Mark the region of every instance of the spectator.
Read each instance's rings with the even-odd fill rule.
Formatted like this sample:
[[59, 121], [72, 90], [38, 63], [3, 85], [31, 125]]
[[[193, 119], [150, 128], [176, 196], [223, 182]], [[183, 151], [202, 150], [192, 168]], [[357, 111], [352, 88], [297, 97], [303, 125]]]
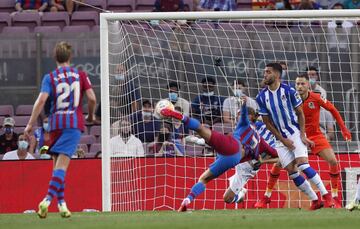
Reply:
[[313, 66], [309, 66], [306, 70], [309, 78], [309, 81], [311, 88], [312, 91], [316, 91], [320, 92], [321, 96], [326, 99], [327, 98], [327, 94], [325, 89], [321, 87], [318, 83], [319, 77], [318, 70], [317, 68]]
[[79, 147], [78, 147], [75, 153], [72, 157], [73, 158], [85, 158], [85, 153], [84, 149], [83, 149]]
[[183, 155], [175, 145], [171, 136], [170, 130], [169, 126], [165, 125], [160, 129], [160, 132], [157, 137], [155, 142], [150, 146], [149, 147], [150, 151], [152, 151], [156, 157], [167, 156], [183, 156]]
[[6, 117], [3, 122], [4, 134], [0, 136], [0, 154], [4, 154], [7, 152], [15, 150], [19, 147], [17, 145], [18, 139], [18, 135], [14, 132], [14, 128], [15, 122], [13, 118], [9, 117]]
[[[336, 20], [333, 20], [328, 22], [328, 38], [329, 48], [331, 49], [335, 49], [339, 48], [344, 50], [348, 49], [350, 44], [349, 43], [348, 35], [350, 34], [352, 26], [353, 27], [354, 26], [352, 22], [345, 20], [341, 21], [341, 20], [334, 21]], [[344, 9], [344, 6], [340, 3], [336, 3], [333, 7], [332, 9]]]
[[28, 150], [29, 148], [29, 139], [26, 138], [24, 134], [20, 134], [18, 137], [17, 146], [18, 144], [18, 149], [11, 151], [7, 152], [3, 157], [3, 160], [20, 160], [35, 159], [32, 154], [30, 154]]
[[311, 0], [301, 0], [301, 1], [298, 7], [298, 10], [314, 10], [321, 9], [319, 5], [315, 2], [314, 2]]
[[35, 149], [35, 154], [36, 154], [40, 153], [40, 149], [44, 146], [49, 146], [50, 144], [50, 135], [49, 130], [50, 132], [50, 127], [48, 121], [48, 117], [45, 117], [42, 122], [42, 127], [39, 128], [34, 131], [34, 135], [36, 140]]
[[131, 132], [131, 123], [126, 119], [121, 119], [112, 124], [112, 128], [114, 133], [115, 133], [115, 136], [110, 139], [111, 155], [115, 157], [143, 157], [145, 156], [144, 149], [142, 143], [139, 138], [135, 137]]
[[344, 3], [345, 9], [360, 9], [360, 1], [358, 0], [345, 0]]
[[21, 12], [25, 10], [28, 11], [40, 12], [44, 12], [47, 8], [49, 3], [49, 0], [34, 0], [30, 1], [24, 0], [15, 0], [15, 8], [17, 12]]
[[188, 116], [189, 116], [190, 103], [185, 99], [180, 97], [179, 95], [179, 91], [180, 87], [177, 82], [170, 82], [168, 86], [169, 92], [169, 99], [173, 104], [176, 107], [180, 107], [182, 111], [182, 113]]
[[289, 0], [284, 0], [282, 1], [276, 2], [275, 7], [278, 10], [291, 10], [293, 9], [291, 3], [290, 4]]
[[157, 134], [160, 129], [160, 120], [156, 119], [153, 115], [153, 108], [152, 103], [148, 100], [144, 100], [142, 104], [142, 110], [137, 112], [133, 114], [132, 119], [133, 128], [134, 128], [133, 132], [137, 138], [138, 138], [142, 141], [140, 142], [146, 143], [153, 142], [155, 139], [156, 134]]
[[95, 158], [101, 158], [102, 157], [102, 153], [103, 152], [100, 151], [96, 152], [96, 153], [94, 157]]
[[184, 11], [184, 1], [182, 0], [155, 0], [154, 7], [155, 7], [154, 10], [156, 12], [169, 12]]
[[254, 109], [254, 110], [258, 110], [256, 101], [246, 95], [246, 86], [243, 80], [238, 79], [236, 80], [235, 80], [232, 86], [234, 88], [233, 91], [235, 96], [231, 96], [225, 99], [223, 106], [223, 122], [226, 123], [230, 123], [235, 126], [237, 118], [237, 114], [240, 109], [241, 109], [240, 100], [240, 98], [244, 96], [247, 97], [246, 102], [248, 107], [250, 107]]
[[216, 81], [213, 77], [207, 77], [202, 79], [201, 84], [202, 82], [202, 87], [203, 93], [195, 98], [192, 102], [192, 109], [193, 117], [199, 120], [203, 123], [205, 123], [211, 126], [215, 123], [222, 121], [222, 106], [224, 99], [222, 96], [215, 95], [214, 93]]
[[233, 11], [237, 9], [236, 0], [195, 0], [194, 3], [196, 6], [196, 10], [201, 11]]
[[[110, 77], [110, 94], [111, 98], [110, 102], [110, 106], [115, 109], [110, 111], [111, 113], [115, 112], [117, 113], [119, 112], [125, 115], [129, 115], [137, 111], [137, 101], [140, 100], [140, 92], [138, 86], [136, 85], [131, 73], [127, 70], [125, 64], [118, 64], [113, 71], [112, 77]], [[110, 116], [114, 117], [115, 115]]]
[[288, 72], [288, 66], [286, 61], [279, 61], [279, 63], [281, 66], [283, 71], [282, 72], [281, 78], [281, 82], [289, 85], [294, 87], [295, 86], [290, 83], [290, 78]]
[[[64, 11], [66, 10], [70, 16], [71, 14], [72, 16], [72, 12], [73, 14], [75, 4], [74, 1], [70, 0], [50, 0], [50, 11], [53, 12]], [[84, 0], [77, 0], [81, 2]]]

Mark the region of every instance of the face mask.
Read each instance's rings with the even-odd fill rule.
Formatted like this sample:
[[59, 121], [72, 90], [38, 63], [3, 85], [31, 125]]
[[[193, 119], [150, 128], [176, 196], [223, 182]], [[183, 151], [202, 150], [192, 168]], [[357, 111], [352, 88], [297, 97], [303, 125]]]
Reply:
[[285, 79], [286, 77], [286, 71], [284, 69], [282, 72], [281, 79]]
[[28, 142], [24, 140], [20, 140], [18, 143], [18, 148], [22, 150], [27, 149], [29, 144]]
[[50, 130], [50, 128], [49, 123], [43, 123], [43, 129], [47, 132], [51, 131]]
[[178, 98], [178, 94], [175, 92], [171, 92], [170, 91], [169, 96], [170, 101], [176, 102]]
[[13, 128], [11, 127], [5, 127], [5, 134], [9, 134], [13, 133]]
[[285, 8], [284, 7], [284, 3], [282, 2], [276, 2], [275, 8], [278, 10], [281, 9]]
[[214, 95], [214, 91], [210, 91], [212, 92], [203, 92], [203, 95], [206, 96], [210, 96]]
[[310, 78], [309, 81], [311, 85], [317, 84], [316, 83], [316, 79]]
[[240, 97], [244, 95], [241, 89], [236, 89], [235, 88], [234, 93], [236, 97]]
[[152, 112], [142, 111], [142, 115], [145, 117], [151, 117], [152, 116]]
[[117, 74], [116, 76], [115, 74], [115, 79], [118, 80], [124, 80], [125, 78], [126, 77], [122, 74]]
[[150, 20], [151, 27], [152, 26], [159, 26], [160, 22], [159, 20]]

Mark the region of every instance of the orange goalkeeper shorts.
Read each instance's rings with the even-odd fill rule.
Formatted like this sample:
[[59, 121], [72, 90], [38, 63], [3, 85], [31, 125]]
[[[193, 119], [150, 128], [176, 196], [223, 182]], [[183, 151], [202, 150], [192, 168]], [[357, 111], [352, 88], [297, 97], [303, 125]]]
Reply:
[[308, 136], [308, 140], [309, 139], [315, 143], [315, 145], [312, 149], [311, 147], [311, 152], [314, 154], [318, 154], [320, 152], [325, 149], [331, 149], [332, 147], [326, 138], [323, 134], [318, 134], [320, 135]]

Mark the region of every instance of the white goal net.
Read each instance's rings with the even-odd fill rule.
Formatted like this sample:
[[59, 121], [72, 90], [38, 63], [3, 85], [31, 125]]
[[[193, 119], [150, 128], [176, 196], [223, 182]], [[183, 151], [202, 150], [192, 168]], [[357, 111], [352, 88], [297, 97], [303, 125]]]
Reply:
[[[287, 66], [283, 78], [284, 82], [294, 85], [295, 77], [312, 65], [317, 71], [317, 83], [326, 93], [326, 97], [337, 107], [351, 132], [353, 141], [349, 143], [344, 142], [338, 126], [330, 118], [323, 118], [324, 128], [334, 126], [334, 135], [329, 135], [341, 168], [341, 182], [339, 186], [339, 197], [344, 204], [354, 196], [354, 186], [360, 173], [358, 134], [359, 94], [359, 10], [314, 11], [200, 12], [162, 13], [111, 13], [101, 14], [101, 75], [103, 182], [103, 211], [127, 211], [164, 209], [173, 210], [178, 208], [181, 202], [201, 174], [215, 158], [212, 150], [200, 142], [186, 142], [194, 134], [175, 123], [166, 123], [153, 117], [152, 109], [160, 99], [171, 98], [177, 109], [199, 119], [214, 130], [229, 133], [233, 127], [234, 103], [223, 102], [233, 95], [234, 82], [245, 86], [241, 92], [254, 99], [260, 90], [265, 64], [272, 62], [284, 62]], [[228, 185], [228, 179], [235, 171], [230, 171], [208, 184], [205, 192], [197, 198], [191, 208], [204, 209], [252, 208], [255, 202], [263, 195], [271, 166], [263, 165], [257, 176], [246, 185], [248, 192], [243, 203], [234, 205], [224, 203], [222, 196]], [[283, 170], [274, 190], [270, 207], [306, 207], [310, 204], [287, 177]], [[310, 164], [319, 172], [329, 190], [329, 165], [318, 157], [310, 154]], [[195, 100], [199, 95], [202, 101]]]

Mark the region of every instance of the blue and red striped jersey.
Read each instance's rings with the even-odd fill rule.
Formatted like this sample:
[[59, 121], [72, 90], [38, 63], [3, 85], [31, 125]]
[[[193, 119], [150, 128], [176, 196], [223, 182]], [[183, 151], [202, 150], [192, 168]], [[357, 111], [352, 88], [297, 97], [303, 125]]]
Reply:
[[86, 74], [71, 67], [60, 67], [45, 75], [42, 82], [41, 92], [49, 94], [50, 102], [50, 110], [49, 121], [50, 131], [72, 128], [80, 129], [82, 132], [84, 129], [84, 119], [82, 111], [82, 98], [85, 91], [91, 88], [91, 83]]

